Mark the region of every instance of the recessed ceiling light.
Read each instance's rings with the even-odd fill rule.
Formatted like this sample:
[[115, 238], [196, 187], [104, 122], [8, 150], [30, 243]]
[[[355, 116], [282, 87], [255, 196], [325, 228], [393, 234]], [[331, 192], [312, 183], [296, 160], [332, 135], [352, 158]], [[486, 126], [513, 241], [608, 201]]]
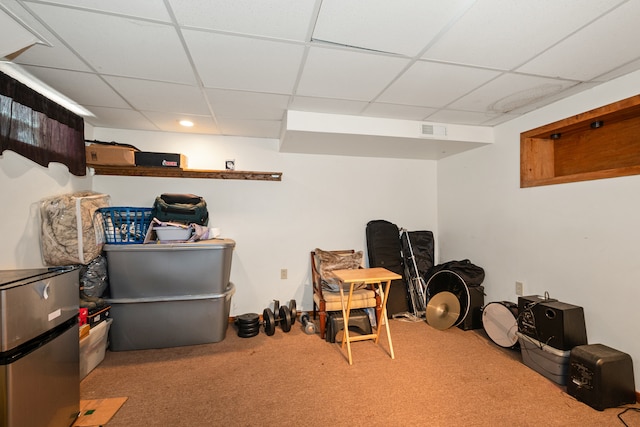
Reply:
[[191, 121], [187, 120], [180, 120], [179, 123], [181, 126], [188, 127], [193, 127], [194, 125], [195, 124]]

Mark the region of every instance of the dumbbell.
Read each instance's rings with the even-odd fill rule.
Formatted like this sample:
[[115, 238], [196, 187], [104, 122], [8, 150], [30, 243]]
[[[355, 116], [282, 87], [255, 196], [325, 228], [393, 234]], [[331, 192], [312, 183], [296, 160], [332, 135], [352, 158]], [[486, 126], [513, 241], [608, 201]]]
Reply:
[[265, 333], [269, 336], [272, 336], [275, 332], [276, 325], [278, 322], [284, 332], [289, 332], [297, 316], [296, 301], [291, 299], [288, 306], [280, 306], [280, 305], [278, 300], [274, 300], [274, 309], [272, 312], [271, 308], [265, 308], [263, 312], [263, 321], [265, 329]]
[[315, 325], [310, 319], [309, 314], [305, 312], [301, 316], [301, 322], [303, 326], [303, 329], [306, 334], [312, 335], [316, 333], [316, 329]]

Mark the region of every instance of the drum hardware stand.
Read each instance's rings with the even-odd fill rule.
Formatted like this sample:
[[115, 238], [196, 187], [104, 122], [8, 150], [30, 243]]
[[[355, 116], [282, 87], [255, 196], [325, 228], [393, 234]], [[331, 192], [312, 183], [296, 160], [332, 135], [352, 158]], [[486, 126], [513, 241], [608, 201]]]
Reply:
[[409, 258], [413, 267], [413, 275], [410, 269], [407, 262], [404, 263], [405, 277], [408, 281], [408, 288], [412, 306], [413, 313], [406, 312], [395, 314], [391, 317], [396, 318], [402, 317], [412, 321], [419, 321], [426, 318], [426, 297], [425, 293], [426, 285], [418, 270], [409, 236], [406, 229], [402, 228], [401, 231], [401, 235], [406, 233], [409, 252]]

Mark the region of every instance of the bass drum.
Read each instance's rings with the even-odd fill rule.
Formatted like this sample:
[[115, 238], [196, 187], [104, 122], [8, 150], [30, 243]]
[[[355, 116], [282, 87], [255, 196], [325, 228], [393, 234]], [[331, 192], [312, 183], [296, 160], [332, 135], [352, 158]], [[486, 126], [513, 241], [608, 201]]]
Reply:
[[499, 302], [492, 302], [488, 304], [483, 308], [482, 317], [483, 328], [491, 340], [498, 345], [505, 348], [519, 348], [517, 333], [518, 329], [517, 321], [518, 315], [518, 307], [516, 303], [505, 301]]
[[458, 326], [466, 317], [469, 311], [469, 305], [470, 297], [469, 290], [464, 280], [456, 273], [450, 270], [441, 270], [430, 277], [426, 285], [426, 302], [425, 307], [428, 304], [430, 299], [440, 292], [449, 292], [455, 296], [458, 299], [460, 308], [460, 313], [452, 326]]

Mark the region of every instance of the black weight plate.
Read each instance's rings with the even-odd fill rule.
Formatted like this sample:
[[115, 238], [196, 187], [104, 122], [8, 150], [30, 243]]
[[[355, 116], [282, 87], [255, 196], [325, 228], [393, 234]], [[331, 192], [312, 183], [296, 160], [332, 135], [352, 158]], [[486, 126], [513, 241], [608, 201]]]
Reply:
[[256, 313], [248, 313], [237, 316], [236, 319], [237, 323], [242, 324], [252, 324], [259, 323], [259, 315]]
[[243, 332], [238, 332], [238, 336], [242, 338], [248, 338], [256, 336], [259, 334], [259, 330], [249, 333]]
[[270, 336], [274, 335], [276, 326], [275, 323], [275, 317], [271, 309], [270, 308], [266, 308], [263, 312], [263, 320], [265, 328], [265, 333], [269, 336]]
[[288, 333], [291, 329], [292, 324], [291, 319], [291, 314], [289, 308], [286, 306], [281, 306], [279, 311], [280, 317], [280, 325], [283, 331]]
[[290, 311], [291, 317], [291, 321], [292, 325], [295, 324], [298, 312], [297, 314], [297, 312], [296, 301], [293, 299], [289, 301], [289, 305], [288, 306]]
[[236, 325], [240, 328], [247, 328], [245, 327], [251, 328], [255, 328], [260, 326], [259, 318], [257, 321], [250, 323], [240, 323], [236, 322]]
[[249, 327], [243, 326], [239, 327], [238, 330], [239, 332], [248, 333], [252, 333], [260, 330], [260, 326], [259, 324], [254, 326]]

